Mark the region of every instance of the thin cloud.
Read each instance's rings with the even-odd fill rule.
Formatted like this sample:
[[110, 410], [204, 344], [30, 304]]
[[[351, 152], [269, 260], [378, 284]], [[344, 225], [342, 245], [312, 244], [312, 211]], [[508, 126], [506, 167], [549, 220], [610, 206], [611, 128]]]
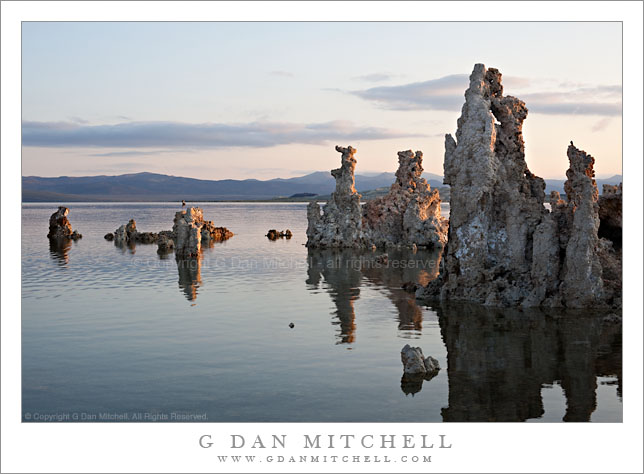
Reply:
[[424, 109], [437, 110], [459, 110], [463, 100], [463, 93], [468, 84], [468, 76], [464, 74], [458, 74], [422, 82], [418, 82], [396, 86], [381, 86], [364, 90], [352, 91], [351, 94], [375, 103], [384, 108], [394, 110], [420, 110]]
[[603, 130], [607, 128], [611, 121], [611, 118], [607, 117], [602, 119], [593, 125], [591, 129], [594, 132], [598, 132]]
[[271, 71], [269, 74], [271, 75], [283, 77], [292, 77], [296, 76], [292, 73], [287, 71], [279, 70], [274, 70], [276, 71]]
[[68, 118], [70, 119], [69, 120], [75, 123], [82, 124], [88, 124], [89, 122], [89, 121], [79, 117], [73, 116]]
[[161, 147], [172, 148], [179, 147], [202, 148], [251, 147], [258, 148], [289, 144], [326, 144], [332, 142], [385, 139], [423, 136], [418, 134], [377, 127], [361, 126], [345, 121], [306, 124], [275, 122], [257, 122], [242, 124], [203, 123], [199, 124], [172, 122], [131, 122], [108, 125], [84, 125], [68, 122], [45, 122], [23, 121], [22, 126], [23, 145], [37, 147], [90, 147], [131, 148]]
[[[169, 153], [177, 153], [179, 150], [166, 150], [144, 151], [137, 151], [132, 150], [128, 151], [109, 152], [101, 153], [94, 153], [87, 156], [103, 157], [138, 156], [150, 156]], [[195, 150], [180, 150], [183, 153], [191, 153]]]
[[367, 82], [381, 82], [389, 80], [395, 77], [394, 75], [385, 73], [371, 73], [373, 74], [368, 74], [354, 77], [353, 79], [359, 80]]
[[[468, 75], [459, 74], [426, 81], [394, 86], [383, 86], [349, 92], [352, 94], [386, 109], [395, 110], [434, 110], [459, 112], [464, 100], [464, 92], [468, 86]], [[615, 116], [621, 114], [621, 85], [601, 85], [593, 86], [577, 84], [575, 88], [543, 92], [523, 93], [519, 97], [525, 101], [530, 112], [546, 114]], [[528, 78], [510, 77], [504, 81], [506, 93], [512, 94], [512, 89], [529, 87], [531, 83]]]

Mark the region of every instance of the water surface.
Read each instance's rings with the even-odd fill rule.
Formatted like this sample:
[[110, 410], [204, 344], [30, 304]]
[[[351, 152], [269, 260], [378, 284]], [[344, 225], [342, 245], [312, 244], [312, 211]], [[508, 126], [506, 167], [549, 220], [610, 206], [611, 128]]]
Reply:
[[[24, 204], [22, 212], [22, 420], [98, 421], [110, 419], [124, 421], [172, 421], [171, 416], [196, 415], [207, 421], [411, 422], [468, 421], [621, 421], [621, 325], [604, 320], [605, 314], [494, 310], [473, 306], [425, 307], [401, 287], [406, 281], [425, 283], [436, 276], [440, 255], [431, 252], [389, 251], [387, 264], [375, 259], [383, 252], [306, 251], [306, 204], [297, 203], [200, 203], [206, 218], [235, 232], [233, 239], [205, 248], [199, 258], [178, 261], [171, 255], [158, 255], [155, 244], [120, 248], [102, 237], [134, 217], [141, 232], [170, 229], [178, 205], [171, 203], [95, 203], [70, 205], [70, 221], [84, 239], [53, 247], [46, 238], [48, 218], [59, 204]], [[438, 359], [442, 369], [432, 380], [401, 383], [400, 349], [407, 343]], [[269, 228], [293, 230], [294, 238], [270, 241], [264, 236]]]

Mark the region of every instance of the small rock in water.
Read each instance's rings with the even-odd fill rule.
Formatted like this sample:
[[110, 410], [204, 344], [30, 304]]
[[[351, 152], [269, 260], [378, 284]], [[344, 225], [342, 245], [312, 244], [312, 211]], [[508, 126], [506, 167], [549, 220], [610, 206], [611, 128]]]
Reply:
[[291, 322], [289, 325], [289, 328], [292, 328], [290, 329], [294, 328], [295, 324], [294, 326], [294, 323]]
[[293, 235], [293, 234], [290, 229], [286, 229], [285, 231], [279, 231], [275, 229], [271, 229], [267, 232], [266, 237], [270, 240], [277, 240], [278, 238], [282, 238], [291, 239]]
[[67, 216], [69, 213], [69, 209], [60, 205], [57, 211], [52, 214], [49, 220], [49, 232], [47, 236], [50, 239], [57, 239], [62, 240], [67, 239], [76, 240], [82, 238], [82, 235], [76, 231], [72, 231], [72, 227]]
[[401, 351], [401, 359], [404, 366], [404, 373], [409, 375], [434, 376], [440, 369], [439, 361], [429, 355], [426, 359], [420, 347], [412, 347], [406, 344]]

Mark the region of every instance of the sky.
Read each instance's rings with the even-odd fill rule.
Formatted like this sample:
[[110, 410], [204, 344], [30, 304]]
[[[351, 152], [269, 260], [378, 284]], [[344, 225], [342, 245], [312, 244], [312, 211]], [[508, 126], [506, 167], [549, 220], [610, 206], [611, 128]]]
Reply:
[[357, 147], [357, 174], [396, 171], [398, 150], [423, 150], [425, 171], [443, 175], [444, 135], [455, 132], [470, 74], [476, 62], [501, 70], [505, 94], [525, 100], [529, 113], [524, 125], [526, 160], [532, 172], [545, 178], [564, 179], [568, 163], [565, 150], [570, 140], [595, 157], [597, 177], [621, 174], [622, 94], [621, 22], [469, 23], [448, 22], [282, 23], [24, 22], [22, 28], [22, 176], [61, 176], [114, 175], [144, 171], [206, 179], [286, 178], [338, 167], [340, 161], [334, 145]]

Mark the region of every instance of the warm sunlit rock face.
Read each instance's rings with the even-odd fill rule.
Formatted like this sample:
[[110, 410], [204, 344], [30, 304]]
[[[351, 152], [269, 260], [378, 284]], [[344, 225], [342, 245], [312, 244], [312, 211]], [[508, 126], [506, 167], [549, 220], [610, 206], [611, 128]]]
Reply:
[[421, 175], [423, 171], [422, 162], [422, 152], [398, 151], [399, 167], [396, 173], [396, 180], [392, 185], [388, 194], [366, 203], [363, 209], [363, 227], [367, 241], [379, 247], [400, 245], [409, 246], [414, 245], [430, 248], [442, 248], [447, 240], [447, 220], [440, 215], [440, 201], [438, 190], [431, 190], [429, 185]]
[[170, 241], [177, 257], [194, 257], [199, 254], [202, 245], [209, 245], [214, 242], [226, 240], [235, 235], [225, 227], [215, 227], [212, 221], [205, 221], [203, 217], [203, 209], [196, 207], [190, 207], [185, 210], [177, 212], [174, 219], [173, 229], [171, 234], [159, 244], [160, 251], [162, 242], [167, 249]]
[[174, 235], [175, 252], [178, 257], [183, 257], [198, 256], [201, 249], [202, 232], [202, 228], [204, 224], [203, 216], [203, 212], [201, 208], [190, 207], [184, 211], [180, 211], [176, 213], [172, 230]]
[[[593, 170], [594, 158], [571, 145], [568, 149], [569, 168], [565, 185], [568, 202], [563, 201], [556, 192], [550, 195], [551, 212], [544, 207], [545, 181], [530, 172], [525, 162], [522, 126], [528, 112], [524, 102], [511, 96], [503, 96], [500, 72], [477, 63], [471, 76], [455, 139], [450, 135], [446, 135], [444, 168], [445, 182], [451, 186], [449, 234], [441, 277], [417, 292], [416, 296], [477, 302], [493, 306], [564, 306], [573, 308], [621, 305], [621, 279], [617, 282], [611, 241], [598, 238], [599, 211], [597, 190]], [[605, 279], [612, 280], [610, 293], [604, 290]]]
[[425, 179], [421, 177], [422, 171], [422, 152], [403, 151], [398, 153], [399, 163], [396, 179], [387, 195], [369, 202], [361, 208], [360, 195], [356, 192], [354, 173], [356, 162], [354, 155], [358, 151], [350, 147], [346, 148], [336, 147], [337, 151], [342, 153], [342, 167], [331, 171], [336, 181], [336, 189], [320, 215], [319, 205], [315, 202], [310, 203], [307, 210], [308, 221], [307, 238], [307, 246], [313, 248], [346, 248], [402, 246], [410, 247], [414, 245], [419, 247], [442, 248], [447, 240], [447, 220], [440, 216], [440, 198], [437, 190], [432, 191]]
[[52, 214], [49, 220], [49, 231], [47, 237], [50, 239], [57, 239], [62, 240], [66, 239], [77, 240], [83, 236], [76, 231], [73, 231], [71, 224], [67, 216], [70, 210], [66, 207], [60, 206], [57, 211]]
[[307, 233], [307, 246], [311, 248], [358, 248], [364, 245], [362, 226], [362, 216], [360, 202], [360, 194], [356, 193], [354, 173], [356, 164], [355, 154], [357, 150], [350, 146], [346, 148], [336, 146], [336, 151], [342, 154], [340, 168], [332, 170], [331, 172], [336, 181], [336, 190], [332, 193], [331, 197], [324, 207], [321, 215], [319, 205], [315, 202], [311, 202], [307, 209], [308, 224]]

